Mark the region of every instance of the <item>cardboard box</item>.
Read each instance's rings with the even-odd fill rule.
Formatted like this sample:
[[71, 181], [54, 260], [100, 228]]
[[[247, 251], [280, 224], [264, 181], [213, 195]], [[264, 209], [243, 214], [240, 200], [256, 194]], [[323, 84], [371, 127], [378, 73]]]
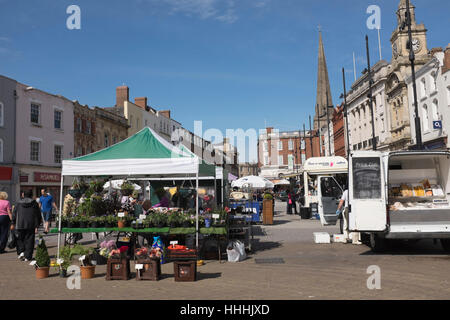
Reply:
[[333, 242], [338, 243], [345, 243], [347, 242], [344, 235], [342, 234], [334, 234], [333, 237]]
[[314, 234], [313, 232], [314, 238], [314, 242], [318, 244], [327, 244], [331, 243], [331, 239], [329, 234], [324, 232], [315, 232]]

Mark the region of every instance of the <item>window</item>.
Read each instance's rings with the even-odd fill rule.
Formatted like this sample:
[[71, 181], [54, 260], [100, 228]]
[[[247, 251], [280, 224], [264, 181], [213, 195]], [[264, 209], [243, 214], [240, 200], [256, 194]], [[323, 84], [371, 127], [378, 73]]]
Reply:
[[357, 144], [354, 144], [353, 146], [353, 150], [357, 150]]
[[76, 125], [76, 131], [81, 133], [82, 131], [82, 120], [81, 118], [77, 118]]
[[4, 106], [2, 102], [0, 102], [0, 126], [4, 126]]
[[436, 72], [433, 71], [430, 76], [430, 85], [431, 93], [435, 92], [436, 90], [437, 92], [436, 83]]
[[38, 141], [31, 141], [30, 144], [30, 160], [32, 161], [36, 161], [36, 162], [40, 161], [40, 142]]
[[86, 126], [86, 132], [87, 134], [91, 134], [92, 130], [92, 123], [89, 121], [87, 121]]
[[55, 145], [54, 148], [54, 162], [58, 164], [60, 164], [62, 162], [63, 150], [63, 146], [59, 145]]
[[306, 162], [306, 154], [302, 153], [301, 156], [301, 162], [304, 163]]
[[367, 141], [364, 141], [363, 144], [363, 148], [366, 148], [367, 146]]
[[57, 129], [62, 129], [62, 111], [58, 110], [54, 110], [54, 128]]
[[362, 143], [358, 143], [358, 149], [359, 151], [362, 147]]
[[283, 150], [283, 145], [282, 140], [279, 140], [278, 145], [278, 150], [281, 151]]
[[289, 150], [293, 150], [294, 148], [293, 144], [294, 146], [293, 140], [289, 140], [288, 146]]
[[280, 156], [279, 157], [278, 161], [279, 165], [284, 165], [284, 159], [282, 155]]
[[424, 131], [428, 131], [429, 129], [429, 122], [428, 109], [427, 105], [423, 105], [422, 110], [422, 115], [423, 123], [422, 123]]
[[263, 147], [263, 151], [268, 151], [268, 142], [264, 142]]
[[36, 124], [40, 124], [40, 105], [33, 103], [31, 105], [31, 123]]
[[0, 162], [3, 162], [3, 141], [4, 140], [0, 139]]
[[434, 121], [438, 121], [439, 119], [438, 105], [438, 101], [435, 99], [432, 104], [432, 120]]
[[421, 80], [421, 84], [420, 88], [421, 92], [421, 97], [425, 97], [427, 94], [426, 86], [426, 82], [425, 78], [422, 78]]
[[104, 136], [104, 147], [108, 147], [109, 145], [109, 141], [108, 134], [105, 133]]
[[381, 199], [381, 173], [380, 158], [354, 158], [352, 162], [353, 164], [353, 197], [356, 199]]
[[266, 156], [264, 158], [264, 165], [269, 165], [269, 158], [270, 157]]

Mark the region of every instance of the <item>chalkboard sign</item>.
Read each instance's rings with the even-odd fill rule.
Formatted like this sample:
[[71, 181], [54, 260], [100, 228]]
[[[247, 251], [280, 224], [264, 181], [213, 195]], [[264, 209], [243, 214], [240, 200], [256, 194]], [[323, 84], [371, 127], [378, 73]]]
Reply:
[[352, 162], [353, 176], [353, 197], [356, 199], [381, 199], [381, 177], [380, 158], [354, 158]]

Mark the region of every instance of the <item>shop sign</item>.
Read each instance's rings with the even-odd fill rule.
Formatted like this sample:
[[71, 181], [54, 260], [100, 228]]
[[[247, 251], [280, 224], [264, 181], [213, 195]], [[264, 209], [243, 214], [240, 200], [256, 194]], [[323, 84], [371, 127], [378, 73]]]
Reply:
[[61, 180], [61, 174], [59, 173], [49, 173], [35, 172], [34, 175], [34, 181], [37, 182], [60, 182]]
[[28, 175], [21, 175], [20, 178], [20, 182], [28, 182]]
[[0, 180], [5, 180], [10, 181], [12, 178], [12, 167], [0, 167]]

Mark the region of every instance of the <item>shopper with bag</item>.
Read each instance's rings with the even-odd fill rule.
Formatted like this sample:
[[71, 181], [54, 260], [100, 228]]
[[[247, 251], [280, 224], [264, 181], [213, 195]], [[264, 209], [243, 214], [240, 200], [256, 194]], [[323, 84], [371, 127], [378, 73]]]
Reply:
[[35, 234], [41, 222], [41, 214], [39, 206], [36, 201], [32, 199], [32, 190], [27, 190], [24, 195], [25, 197], [20, 201], [14, 209], [12, 216], [12, 223], [11, 230], [16, 230], [17, 238], [17, 250], [18, 258], [24, 261], [28, 261], [32, 260], [35, 241]]
[[288, 198], [287, 203], [288, 201], [287, 208], [287, 214], [291, 215], [292, 213], [292, 208], [294, 208], [295, 214], [298, 214], [295, 200], [295, 194], [290, 188], [288, 191]]
[[8, 199], [7, 201], [8, 195], [6, 192], [0, 192], [0, 254], [6, 253], [5, 249], [8, 241], [8, 237], [11, 219], [12, 218], [10, 201], [9, 203]]

